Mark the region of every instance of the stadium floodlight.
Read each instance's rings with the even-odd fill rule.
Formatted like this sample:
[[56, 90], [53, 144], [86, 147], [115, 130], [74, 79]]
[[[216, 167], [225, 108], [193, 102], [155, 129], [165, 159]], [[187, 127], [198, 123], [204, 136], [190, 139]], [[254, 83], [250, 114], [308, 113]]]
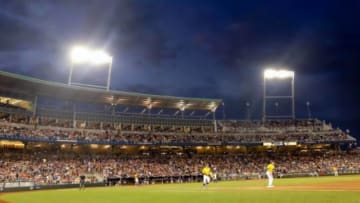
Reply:
[[104, 51], [100, 50], [93, 50], [86, 47], [80, 46], [74, 46], [70, 53], [71, 59], [71, 64], [68, 81], [68, 85], [71, 85], [72, 74], [74, 66], [74, 64], [85, 64], [96, 65], [108, 64], [108, 73], [106, 89], [109, 90], [110, 86], [111, 73], [112, 65], [112, 57]]
[[112, 62], [112, 57], [107, 54], [106, 52], [102, 51], [95, 51], [93, 52], [92, 52], [90, 56], [91, 56], [91, 59], [89, 61], [94, 64], [100, 65], [101, 64], [108, 64]]
[[112, 57], [104, 51], [100, 50], [92, 50], [85, 47], [79, 46], [77, 46], [73, 48], [71, 52], [71, 57], [72, 63], [89, 63], [97, 65], [112, 63]]
[[[263, 75], [263, 121], [265, 121], [267, 117], [266, 112], [266, 100], [269, 99], [291, 99], [291, 103], [292, 107], [291, 114], [290, 116], [284, 116], [286, 117], [290, 117], [295, 120], [295, 92], [294, 85], [295, 75], [294, 71], [292, 71], [280, 68], [275, 68], [271, 67], [266, 69], [265, 68]], [[278, 96], [270, 95], [272, 96], [267, 95], [267, 90], [266, 92], [267, 86], [267, 80], [276, 80], [278, 79], [282, 79], [280, 80], [287, 79], [291, 79], [291, 95], [289, 95], [283, 96], [285, 95]], [[279, 105], [275, 105], [276, 109]]]
[[269, 68], [271, 69], [266, 69], [264, 72], [264, 78], [267, 79], [278, 79], [293, 78], [294, 76], [294, 71], [284, 70], [286, 69], [282, 69], [276, 70], [278, 69], [273, 69]]
[[73, 48], [70, 55], [71, 55], [71, 62], [74, 63], [83, 63], [88, 62], [89, 58], [89, 50], [83, 47], [77, 46]]

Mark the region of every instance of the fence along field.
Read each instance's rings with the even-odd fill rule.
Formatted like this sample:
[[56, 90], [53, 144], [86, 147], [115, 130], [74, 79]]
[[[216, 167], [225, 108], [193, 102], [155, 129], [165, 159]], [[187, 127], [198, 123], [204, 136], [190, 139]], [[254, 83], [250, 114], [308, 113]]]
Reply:
[[355, 203], [360, 202], [360, 176], [320, 177], [275, 179], [275, 188], [266, 188], [266, 180], [231, 181], [225, 182], [212, 183], [205, 188], [199, 183], [177, 184], [166, 184], [139, 186], [119, 186], [109, 187], [87, 188], [85, 190], [73, 189], [67, 189], [40, 191], [5, 193], [0, 196], [0, 200], [10, 203], [60, 203], [64, 202], [71, 203], [78, 203], [82, 202], [91, 203], [108, 203], [112, 202], [133, 203], [165, 203], [169, 202], [176, 203], [219, 202], [230, 203], [234, 202], [251, 203], [290, 203], [317, 203], [321, 202], [332, 203], [338, 202]]

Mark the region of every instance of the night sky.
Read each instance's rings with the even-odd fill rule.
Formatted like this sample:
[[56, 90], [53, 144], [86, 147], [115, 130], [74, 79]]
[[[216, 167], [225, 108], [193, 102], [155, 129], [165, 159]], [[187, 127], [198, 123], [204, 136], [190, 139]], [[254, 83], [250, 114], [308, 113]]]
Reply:
[[[262, 71], [267, 66], [284, 66], [295, 71], [296, 113], [298, 118], [306, 118], [308, 114], [305, 103], [309, 101], [312, 116], [332, 122], [333, 126], [350, 130], [353, 136], [360, 136], [360, 118], [359, 113], [360, 93], [357, 73], [360, 66], [360, 1], [347, 0], [305, 1], [284, 1], [176, 0], [48, 0], [25, 1], [21, 0], [0, 0], [0, 70], [24, 74], [42, 79], [58, 81], [66, 83], [70, 65], [69, 51], [74, 44], [82, 44], [107, 50], [114, 58], [111, 89], [146, 93], [205, 98], [222, 98], [225, 103], [225, 118], [243, 119], [247, 117], [246, 102], [250, 103], [251, 119], [260, 119], [262, 96]], [[222, 118], [222, 112], [217, 116]]]

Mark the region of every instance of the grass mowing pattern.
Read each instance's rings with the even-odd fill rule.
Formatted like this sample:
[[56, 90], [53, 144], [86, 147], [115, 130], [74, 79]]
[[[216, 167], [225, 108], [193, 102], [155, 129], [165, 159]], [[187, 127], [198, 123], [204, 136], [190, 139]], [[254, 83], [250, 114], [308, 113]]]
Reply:
[[[209, 202], [214, 203], [235, 203], [239, 202], [244, 203], [317, 203], [321, 202], [332, 203], [338, 203], [342, 202], [351, 203], [360, 203], [360, 187], [358, 191], [326, 191], [308, 190], [304, 191], [298, 190], [286, 190], [266, 189], [266, 180], [255, 180], [253, 181], [240, 181], [212, 183], [206, 188], [202, 188], [201, 183], [181, 184], [171, 184], [144, 186], [126, 186], [102, 188], [88, 188], [82, 191], [75, 189], [41, 191], [21, 193], [13, 193], [3, 194], [0, 198], [10, 203], [110, 203], [114, 202], [125, 203], [203, 203]], [[341, 176], [339, 177], [305, 178], [283, 179], [275, 179], [275, 185], [282, 188], [286, 188], [286, 186], [298, 186], [317, 184], [326, 184], [331, 185], [337, 182], [360, 182], [360, 176]]]

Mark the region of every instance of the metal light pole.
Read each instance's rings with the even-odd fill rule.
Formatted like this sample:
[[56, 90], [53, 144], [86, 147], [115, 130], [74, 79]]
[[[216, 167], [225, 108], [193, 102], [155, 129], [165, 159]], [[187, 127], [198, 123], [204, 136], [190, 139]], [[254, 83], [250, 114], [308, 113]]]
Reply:
[[224, 121], [226, 117], [225, 110], [225, 106], [224, 102], [222, 104], [223, 108], [222, 109], [223, 119]]
[[292, 101], [292, 119], [295, 120], [295, 94], [294, 79], [295, 81], [294, 75], [294, 71], [291, 78], [292, 79], [291, 81], [291, 85], [292, 99], [291, 97]]
[[306, 102], [307, 110], [308, 118], [310, 121], [311, 117], [311, 113], [310, 106], [310, 102], [308, 101]]
[[111, 78], [112, 66], [112, 57], [109, 63], [108, 77], [107, 80], [107, 89], [105, 90], [109, 91], [110, 89], [110, 82]]
[[265, 122], [266, 120], [266, 78], [264, 73], [263, 82], [263, 114], [262, 121]]
[[250, 120], [250, 102], [246, 102], [247, 114], [247, 120]]
[[278, 114], [279, 102], [276, 102], [274, 103], [276, 114]]
[[70, 69], [69, 74], [68, 81], [68, 85], [71, 85], [71, 81], [73, 70], [73, 62], [71, 61]]

